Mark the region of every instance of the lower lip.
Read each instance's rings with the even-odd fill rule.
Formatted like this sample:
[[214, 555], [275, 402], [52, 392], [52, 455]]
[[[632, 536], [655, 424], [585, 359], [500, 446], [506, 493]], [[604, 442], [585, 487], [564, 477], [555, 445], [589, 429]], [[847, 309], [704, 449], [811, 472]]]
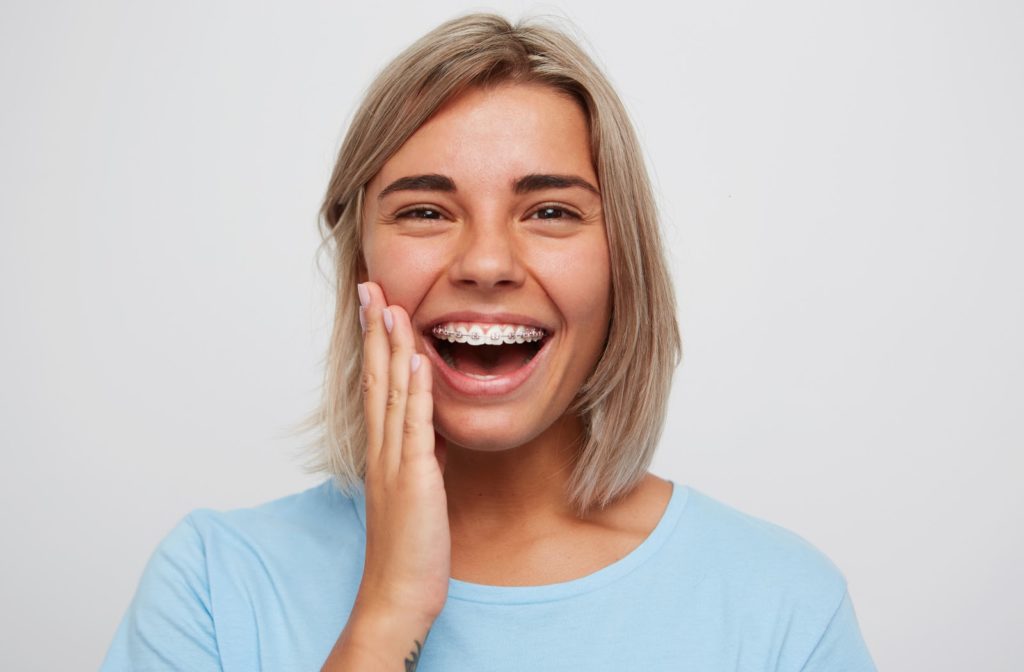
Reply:
[[[509, 394], [523, 385], [546, 356], [550, 344], [553, 340], [553, 335], [548, 335], [538, 352], [523, 366], [509, 374], [479, 378], [463, 373], [449, 366], [437, 351], [432, 342], [427, 343], [426, 352], [447, 385], [457, 392], [473, 397], [486, 396], [495, 397]], [[425, 339], [432, 338], [426, 335]]]

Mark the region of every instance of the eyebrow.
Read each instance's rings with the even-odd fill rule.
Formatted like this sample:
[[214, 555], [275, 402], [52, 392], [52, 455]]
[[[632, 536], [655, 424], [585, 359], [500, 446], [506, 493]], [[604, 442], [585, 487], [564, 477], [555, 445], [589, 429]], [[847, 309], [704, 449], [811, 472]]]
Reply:
[[405, 190], [455, 192], [456, 187], [453, 181], [447, 176], [436, 174], [425, 174], [399, 178], [383, 189], [378, 196], [379, 200], [390, 193]]
[[[547, 189], [561, 189], [575, 187], [582, 187], [600, 196], [600, 191], [588, 181], [578, 176], [573, 175], [529, 174], [513, 181], [512, 187], [515, 194], [522, 194]], [[409, 190], [416, 191], [430, 191], [453, 192], [457, 191], [454, 181], [448, 176], [437, 174], [424, 174], [399, 178], [384, 188], [378, 196], [378, 200], [393, 192]]]

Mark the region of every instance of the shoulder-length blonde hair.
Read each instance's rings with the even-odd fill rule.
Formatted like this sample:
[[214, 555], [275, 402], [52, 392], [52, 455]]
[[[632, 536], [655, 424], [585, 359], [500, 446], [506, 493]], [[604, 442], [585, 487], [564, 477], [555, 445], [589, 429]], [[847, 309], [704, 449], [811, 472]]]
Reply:
[[400, 147], [444, 102], [469, 87], [509, 82], [540, 83], [572, 96], [583, 108], [589, 122], [592, 157], [602, 193], [602, 203], [611, 259], [612, 318], [604, 353], [567, 412], [580, 414], [586, 430], [565, 495], [579, 517], [586, 517], [594, 506], [601, 508], [634, 488], [645, 476], [662, 432], [673, 372], [683, 356], [673, 288], [664, 257], [657, 214], [640, 147], [624, 107], [601, 70], [570, 36], [531, 18], [514, 24], [493, 13], [473, 13], [445, 22], [415, 42], [384, 68], [369, 88], [344, 138], [320, 212], [322, 242], [332, 248], [335, 265], [336, 314], [326, 360], [322, 404], [299, 425], [300, 431], [318, 430], [315, 440], [306, 446], [312, 457], [307, 469], [332, 474], [340, 490], [349, 495], [364, 480], [366, 435], [361, 385], [362, 353], [355, 285], [365, 266], [360, 245], [365, 186]]

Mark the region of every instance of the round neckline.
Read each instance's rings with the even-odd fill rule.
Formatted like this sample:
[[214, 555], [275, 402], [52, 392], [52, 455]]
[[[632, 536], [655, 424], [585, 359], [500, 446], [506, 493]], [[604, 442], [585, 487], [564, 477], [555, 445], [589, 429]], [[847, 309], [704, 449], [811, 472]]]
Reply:
[[[656, 553], [671, 534], [685, 506], [689, 492], [689, 487], [667, 478], [672, 485], [672, 493], [659, 521], [654, 528], [639, 545], [622, 558], [585, 576], [562, 582], [529, 586], [499, 586], [475, 583], [449, 577], [449, 599], [497, 604], [522, 604], [555, 601], [565, 599], [601, 588], [629, 574]], [[361, 486], [352, 500], [362, 528], [365, 534], [365, 491]]]

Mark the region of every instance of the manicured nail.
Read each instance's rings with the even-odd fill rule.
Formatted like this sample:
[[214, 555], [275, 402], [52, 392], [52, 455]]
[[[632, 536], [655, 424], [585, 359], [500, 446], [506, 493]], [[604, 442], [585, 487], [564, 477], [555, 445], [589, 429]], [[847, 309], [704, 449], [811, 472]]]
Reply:
[[370, 301], [370, 295], [368, 290], [362, 282], [357, 285], [357, 290], [361, 306], [365, 307], [369, 305]]
[[391, 333], [393, 326], [393, 316], [389, 308], [385, 308], [382, 312], [385, 326], [389, 334]]
[[366, 332], [366, 328], [365, 307], [361, 305], [358, 310], [360, 325], [364, 334]]
[[418, 354], [413, 354], [410, 361], [411, 371], [415, 373], [421, 364], [421, 356]]

